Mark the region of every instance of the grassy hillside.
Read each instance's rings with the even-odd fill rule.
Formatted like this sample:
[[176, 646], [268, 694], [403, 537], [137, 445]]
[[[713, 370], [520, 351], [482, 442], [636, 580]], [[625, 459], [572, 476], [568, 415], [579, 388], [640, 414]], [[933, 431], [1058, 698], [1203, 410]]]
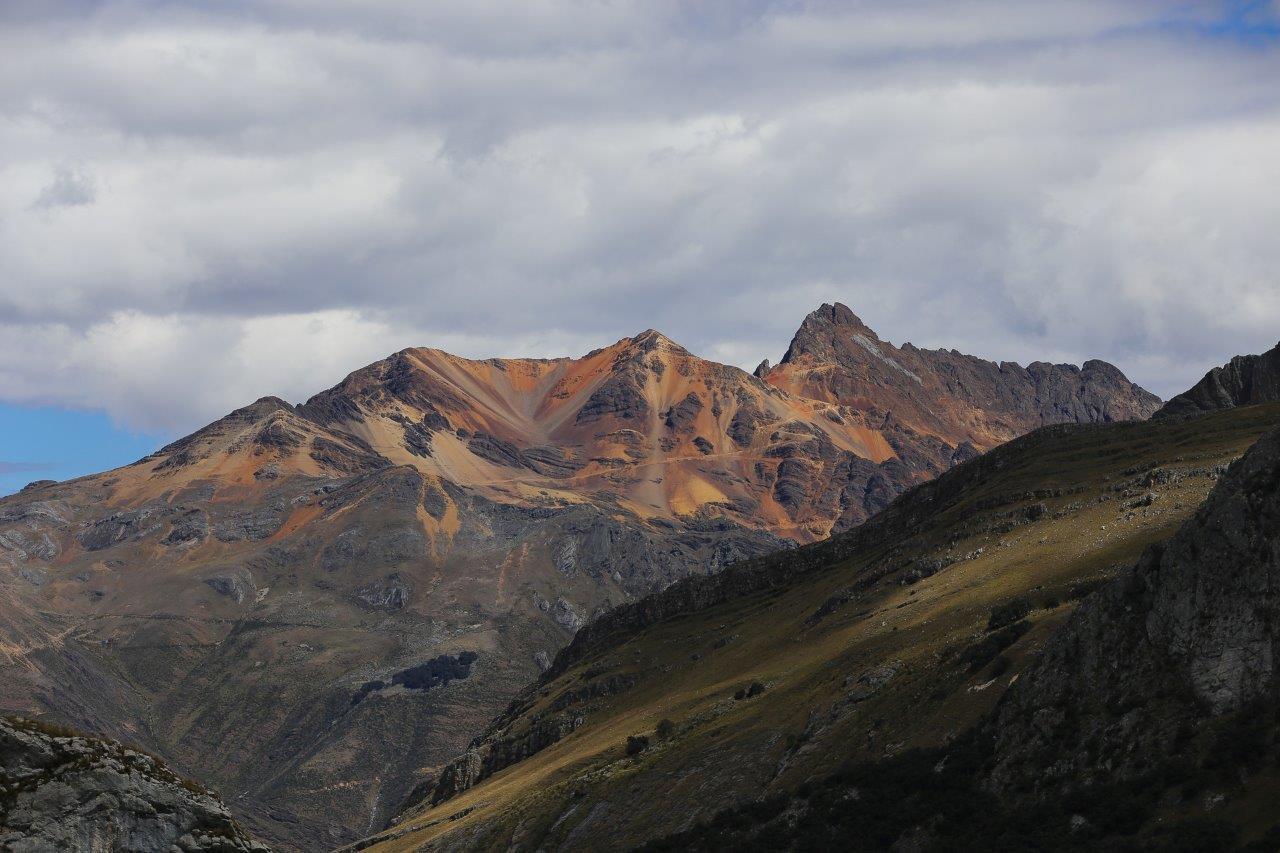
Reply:
[[[736, 569], [772, 573], [770, 583], [739, 585], [749, 594], [733, 595], [733, 581], [721, 582], [719, 603], [644, 625], [643, 611], [579, 638], [554, 669], [492, 726], [480, 754], [522, 754], [566, 731], [563, 737], [445, 801], [409, 810], [398, 825], [365, 843], [384, 851], [421, 847], [625, 849], [690, 827], [728, 806], [795, 789], [854, 761], [872, 761], [950, 742], [987, 713], [1051, 632], [1092, 588], [1135, 559], [1146, 544], [1167, 538], [1204, 498], [1222, 468], [1280, 420], [1280, 405], [1232, 410], [1188, 421], [1045, 428], [914, 489], [869, 524], [838, 541]], [[784, 562], [815, 567], [786, 577]]]

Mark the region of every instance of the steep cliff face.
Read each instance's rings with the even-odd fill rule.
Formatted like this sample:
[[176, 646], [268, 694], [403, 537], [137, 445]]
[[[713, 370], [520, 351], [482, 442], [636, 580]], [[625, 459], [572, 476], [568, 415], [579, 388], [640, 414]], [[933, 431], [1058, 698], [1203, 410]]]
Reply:
[[1170, 399], [1154, 416], [1159, 417], [1183, 416], [1237, 406], [1280, 400], [1280, 345], [1260, 355], [1243, 355], [1234, 357], [1225, 365], [1213, 368], [1191, 389]]
[[972, 455], [973, 449], [984, 450], [1044, 424], [1069, 422], [1108, 422], [1146, 418], [1159, 407], [1159, 399], [1131, 382], [1114, 366], [1098, 360], [1086, 361], [1082, 367], [1034, 362], [1026, 367], [1010, 362], [991, 362], [951, 350], [925, 350], [907, 344], [900, 348], [882, 340], [844, 304], [824, 305], [807, 317], [779, 365], [761, 372], [767, 382], [792, 393], [847, 407], [857, 417], [887, 433], [893, 445], [920, 446], [929, 438], [943, 443], [953, 455]]
[[0, 848], [13, 852], [59, 850], [134, 853], [181, 851], [192, 853], [246, 853], [269, 850], [243, 833], [218, 797], [194, 783], [182, 779], [152, 757], [113, 742], [92, 738], [17, 718], [0, 718]]
[[1086, 603], [1051, 640], [1039, 660], [1007, 695], [991, 728], [997, 745], [993, 785], [1005, 793], [1051, 790], [1138, 777], [1177, 757], [1192, 760], [1194, 737], [1212, 721], [1275, 693], [1280, 633], [1280, 432], [1271, 432], [1230, 468], [1198, 511], [1169, 542], [1149, 548], [1135, 567]]

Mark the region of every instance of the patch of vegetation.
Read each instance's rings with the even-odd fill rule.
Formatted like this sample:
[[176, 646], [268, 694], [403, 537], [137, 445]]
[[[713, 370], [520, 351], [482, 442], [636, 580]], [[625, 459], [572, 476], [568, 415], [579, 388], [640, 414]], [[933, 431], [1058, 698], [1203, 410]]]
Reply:
[[639, 754], [646, 750], [650, 744], [649, 736], [641, 735], [633, 735], [628, 737], [625, 749], [626, 756], [634, 756]]
[[665, 718], [657, 724], [655, 735], [660, 739], [666, 740], [671, 738], [676, 733], [676, 724], [668, 718]]
[[442, 655], [418, 665], [399, 671], [392, 676], [390, 685], [379, 679], [367, 682], [360, 686], [352, 697], [351, 706], [356, 705], [370, 694], [391, 685], [401, 685], [406, 689], [424, 691], [447, 684], [451, 681], [465, 679], [470, 675], [471, 666], [479, 658], [475, 652], [465, 651], [455, 655]]
[[403, 685], [406, 689], [425, 690], [446, 684], [452, 680], [469, 677], [471, 666], [478, 657], [476, 653], [466, 650], [456, 656], [442, 655], [419, 665], [398, 672], [392, 678], [392, 684]]
[[83, 733], [71, 727], [49, 721], [32, 719], [6, 715], [4, 719], [15, 728], [35, 733], [39, 733], [53, 737], [89, 737]]
[[370, 693], [382, 690], [387, 686], [386, 682], [379, 679], [363, 683], [352, 697], [351, 702], [352, 706], [356, 705], [365, 698]]

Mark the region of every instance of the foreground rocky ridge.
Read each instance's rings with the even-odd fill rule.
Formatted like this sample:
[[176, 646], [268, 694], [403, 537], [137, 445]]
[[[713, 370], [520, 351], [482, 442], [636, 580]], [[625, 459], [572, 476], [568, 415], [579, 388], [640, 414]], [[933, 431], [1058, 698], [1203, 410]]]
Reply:
[[[1168, 542], [1150, 547], [1134, 568], [1088, 601], [1050, 641], [1041, 656], [1004, 700], [992, 726], [995, 743], [994, 787], [1005, 793], [1046, 792], [1138, 778], [1175, 759], [1190, 757], [1195, 735], [1212, 720], [1241, 710], [1264, 697], [1274, 703], [1280, 634], [1280, 475], [1280, 433], [1266, 434], [1228, 471], [1198, 511]], [[1273, 715], [1259, 709], [1254, 715], [1259, 723]]]
[[[922, 397], [901, 406], [887, 383], [841, 399], [798, 394], [745, 372], [699, 358], [651, 330], [579, 358], [467, 360], [431, 349], [409, 349], [362, 369], [300, 406], [266, 397], [126, 468], [66, 483], [40, 483], [0, 502], [0, 708], [58, 719], [142, 745], [235, 798], [229, 801], [256, 835], [310, 850], [349, 842], [383, 825], [416, 782], [454, 758], [590, 619], [683, 579], [817, 539], [858, 524], [904, 491], [1024, 427], [1052, 419], [1107, 419], [1146, 404], [1140, 390], [1082, 379], [1065, 394], [1082, 403], [1048, 406], [1022, 398], [1042, 391], [1022, 381], [989, 399], [1002, 430], [970, 428], [972, 400], [959, 420]], [[808, 325], [804, 340], [830, 333], [833, 351], [846, 351], [848, 324]], [[847, 368], [839, 359], [823, 368], [830, 377]], [[1087, 402], [1114, 392], [1112, 404]]]
[[[1280, 430], [1271, 430], [1225, 471], [1205, 501], [1169, 540], [1148, 546], [1137, 562], [1091, 596], [1056, 630], [979, 725], [937, 746], [847, 765], [834, 774], [781, 796], [722, 812], [716, 819], [646, 846], [646, 850], [712, 851], [765, 845], [771, 849], [963, 849], [1272, 851], [1280, 847], [1280, 826], [1275, 813], [1275, 768], [1280, 759], [1280, 687], [1276, 660], [1278, 544], [1280, 537]], [[993, 609], [991, 619], [1012, 632], [1026, 607]], [[1171, 472], [1163, 468], [1157, 479], [1167, 486]]]
[[18, 718], [0, 718], [0, 848], [16, 853], [61, 850], [144, 853], [151, 851], [183, 851], [187, 853], [247, 853], [269, 849], [245, 835], [218, 796], [179, 776], [151, 756], [114, 743]]

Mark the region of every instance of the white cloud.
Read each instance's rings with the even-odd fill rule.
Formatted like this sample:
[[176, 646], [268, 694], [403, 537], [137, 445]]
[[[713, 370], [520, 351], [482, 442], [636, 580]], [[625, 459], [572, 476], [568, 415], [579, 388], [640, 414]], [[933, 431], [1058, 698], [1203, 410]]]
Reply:
[[268, 392], [297, 400], [403, 345], [432, 345], [474, 356], [575, 354], [652, 325], [698, 351], [746, 366], [780, 355], [800, 318], [824, 299], [847, 302], [887, 338], [1005, 358], [1110, 359], [1161, 394], [1173, 393], [1234, 352], [1271, 346], [1280, 327], [1275, 154], [1280, 135], [1277, 43], [1218, 28], [1225, 6], [1155, 3], [795, 3], [569, 2], [430, 4], [307, 2], [193, 4], [122, 1], [15, 5], [0, 16], [0, 303], [0, 400], [101, 407], [129, 426], [182, 431]]

